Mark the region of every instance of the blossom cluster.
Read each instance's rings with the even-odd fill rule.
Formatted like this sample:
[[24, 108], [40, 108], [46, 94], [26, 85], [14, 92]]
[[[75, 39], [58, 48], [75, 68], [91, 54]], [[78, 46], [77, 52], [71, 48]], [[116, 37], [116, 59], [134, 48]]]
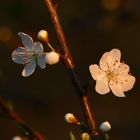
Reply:
[[[103, 95], [109, 93], [111, 89], [113, 93], [113, 94], [119, 97], [125, 97], [124, 91], [125, 92], [133, 88], [135, 81], [135, 77], [130, 74], [130, 70], [129, 66], [120, 60], [121, 58], [121, 54], [120, 50], [115, 48], [108, 52], [105, 52], [101, 58], [99, 62], [99, 65], [95, 64], [93, 64], [89, 66], [89, 70], [93, 79], [96, 80], [96, 84], [95, 89], [98, 93]], [[19, 47], [15, 50], [12, 53], [12, 60], [16, 63], [25, 65], [22, 74], [25, 78], [26, 77], [30, 75], [34, 72], [37, 65], [42, 69], [46, 69], [46, 63], [50, 65], [56, 64], [59, 60], [60, 58], [60, 54], [56, 52], [54, 48], [50, 45], [47, 31], [43, 30], [41, 30], [38, 34], [38, 38], [46, 43], [50, 47], [51, 51], [49, 52], [44, 52], [43, 46], [42, 43], [38, 42], [33, 42], [33, 39], [28, 35], [22, 32], [17, 33], [20, 37], [24, 46], [25, 47]]]

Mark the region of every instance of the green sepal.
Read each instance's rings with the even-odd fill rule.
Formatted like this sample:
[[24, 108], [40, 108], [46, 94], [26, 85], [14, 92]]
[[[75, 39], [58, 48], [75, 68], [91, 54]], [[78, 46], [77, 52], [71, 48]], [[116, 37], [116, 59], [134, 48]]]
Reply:
[[106, 133], [104, 135], [104, 140], [109, 140], [109, 135], [110, 134]]
[[70, 133], [70, 140], [76, 140], [76, 139], [73, 133], [70, 131], [69, 135]]

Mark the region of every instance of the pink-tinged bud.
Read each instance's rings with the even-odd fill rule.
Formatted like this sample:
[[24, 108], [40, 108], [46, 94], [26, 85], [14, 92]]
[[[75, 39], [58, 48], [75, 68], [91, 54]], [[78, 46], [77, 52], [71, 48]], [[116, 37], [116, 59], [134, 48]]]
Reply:
[[55, 64], [59, 62], [60, 56], [57, 52], [52, 51], [52, 52], [47, 53], [46, 56], [46, 63], [50, 65], [51, 65]]
[[39, 39], [46, 42], [47, 44], [49, 42], [48, 33], [46, 30], [40, 30], [38, 33], [37, 38], [38, 36], [38, 40]]
[[107, 131], [111, 130], [111, 126], [109, 122], [107, 121], [106, 121], [102, 123], [101, 122], [100, 129], [102, 132], [109, 132]]
[[71, 113], [67, 113], [65, 116], [65, 119], [67, 123], [75, 124], [79, 124], [79, 123], [75, 116]]
[[11, 139], [13, 140], [23, 140], [20, 136], [16, 136]]
[[82, 140], [89, 140], [90, 138], [89, 134], [87, 133], [83, 133], [81, 136]]

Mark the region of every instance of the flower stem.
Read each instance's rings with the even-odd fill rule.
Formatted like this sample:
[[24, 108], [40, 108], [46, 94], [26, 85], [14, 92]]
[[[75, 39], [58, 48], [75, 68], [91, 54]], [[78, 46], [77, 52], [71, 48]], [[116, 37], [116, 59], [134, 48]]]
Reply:
[[51, 45], [50, 43], [47, 43], [48, 47], [53, 51], [55, 52], [55, 50]]
[[52, 2], [51, 0], [45, 0], [45, 3], [47, 7], [50, 14], [51, 19], [57, 34], [58, 40], [60, 44], [60, 48], [61, 58], [62, 61], [66, 67], [66, 68], [69, 72], [70, 76], [75, 87], [81, 102], [85, 118], [89, 128], [89, 131], [94, 138], [100, 137], [99, 133], [98, 133], [95, 119], [94, 114], [92, 110], [86, 94], [85, 91], [80, 83], [80, 82], [76, 73], [75, 72], [75, 66], [73, 62], [72, 58], [68, 45], [67, 45], [65, 37], [59, 20], [55, 7]]
[[14, 121], [20, 126], [27, 131], [27, 132], [30, 136], [31, 139], [40, 140], [46, 140], [41, 134], [26, 123], [16, 112], [12, 110], [12, 112], [10, 109], [7, 105], [5, 101], [1, 98], [0, 99], [0, 107], [3, 112], [3, 114], [4, 112], [6, 116], [10, 119]]

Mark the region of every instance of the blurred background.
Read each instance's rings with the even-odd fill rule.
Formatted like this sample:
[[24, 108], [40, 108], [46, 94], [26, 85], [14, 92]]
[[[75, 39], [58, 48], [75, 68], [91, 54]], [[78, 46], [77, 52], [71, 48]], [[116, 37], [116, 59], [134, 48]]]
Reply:
[[[98, 124], [106, 120], [110, 122], [112, 126], [110, 133], [109, 131], [110, 140], [135, 140], [140, 138], [140, 98], [139, 79], [140, 75], [139, 71], [140, 63], [140, 0], [57, 0], [53, 2], [58, 3], [58, 12], [67, 40], [75, 62], [77, 72], [83, 86], [92, 80], [88, 68], [90, 64], [98, 63], [103, 53], [114, 48], [119, 48], [122, 53], [122, 60], [130, 66], [131, 72], [137, 79], [136, 83], [133, 89], [125, 94], [128, 96], [125, 98], [118, 98], [111, 93], [104, 96], [102, 96], [96, 93], [93, 86], [93, 94], [89, 95], [89, 98], [95, 114]], [[17, 33], [21, 31], [31, 35], [36, 42], [38, 30], [45, 29], [49, 32], [50, 42], [55, 48], [59, 47], [55, 32], [46, 7], [45, 6], [44, 0], [37, 1], [31, 0], [3, 0], [0, 5], [0, 95], [7, 101], [12, 101], [14, 108], [23, 118], [27, 122], [47, 137], [48, 140], [70, 140], [69, 133], [70, 129], [76, 136], [76, 140], [81, 140], [80, 136], [81, 132], [77, 126], [67, 124], [64, 120], [64, 115], [69, 112], [71, 112], [75, 114], [79, 120], [83, 120], [82, 110], [77, 95], [66, 70], [61, 63], [53, 66], [47, 66], [45, 70], [43, 70], [37, 67], [33, 75], [27, 78], [22, 78], [21, 73], [24, 65], [15, 64], [11, 59], [11, 54], [13, 50], [22, 45]], [[15, 125], [10, 120], [0, 120], [0, 140], [10, 140], [15, 136], [20, 134]]]

